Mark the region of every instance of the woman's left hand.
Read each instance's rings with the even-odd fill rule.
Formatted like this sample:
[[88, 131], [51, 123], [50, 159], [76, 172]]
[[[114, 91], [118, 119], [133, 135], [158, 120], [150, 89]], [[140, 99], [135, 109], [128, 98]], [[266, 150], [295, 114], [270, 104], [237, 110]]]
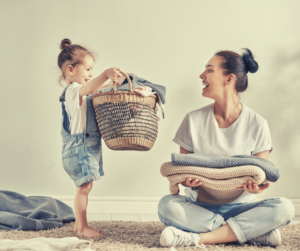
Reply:
[[237, 189], [241, 190], [245, 190], [251, 193], [260, 193], [264, 190], [268, 188], [270, 185], [270, 183], [258, 185], [255, 183], [251, 183], [253, 182], [249, 180], [248, 183], [243, 184], [243, 186], [241, 187], [237, 187]]

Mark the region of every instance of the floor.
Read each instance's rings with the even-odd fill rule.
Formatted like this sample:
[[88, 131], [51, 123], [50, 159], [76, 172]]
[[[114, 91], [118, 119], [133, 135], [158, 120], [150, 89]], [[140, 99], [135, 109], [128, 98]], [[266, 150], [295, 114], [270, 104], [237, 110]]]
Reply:
[[113, 214], [105, 213], [101, 214], [93, 213], [88, 213], [87, 215], [88, 221], [132, 221], [144, 222], [147, 221], [159, 221], [158, 215], [156, 214]]
[[[151, 221], [159, 221], [158, 215], [156, 214], [108, 214], [104, 214], [88, 213], [87, 217], [89, 222], [90, 221], [136, 221], [140, 222]], [[300, 216], [296, 216], [292, 223], [300, 223]]]

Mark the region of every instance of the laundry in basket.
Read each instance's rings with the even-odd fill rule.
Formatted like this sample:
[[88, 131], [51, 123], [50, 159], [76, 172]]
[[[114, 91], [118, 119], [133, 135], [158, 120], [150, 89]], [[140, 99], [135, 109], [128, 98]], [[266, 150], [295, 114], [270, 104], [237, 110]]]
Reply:
[[[158, 130], [158, 124], [155, 110], [158, 97], [155, 94], [145, 97], [137, 93], [133, 92], [131, 79], [126, 73], [121, 72], [126, 78], [128, 82], [129, 90], [125, 90], [121, 91], [116, 89], [116, 84], [114, 83], [112, 91], [104, 92], [92, 95], [92, 99], [99, 130], [108, 148], [115, 150], [124, 150], [147, 151], [151, 149], [155, 142]], [[166, 89], [163, 89], [163, 95]]]

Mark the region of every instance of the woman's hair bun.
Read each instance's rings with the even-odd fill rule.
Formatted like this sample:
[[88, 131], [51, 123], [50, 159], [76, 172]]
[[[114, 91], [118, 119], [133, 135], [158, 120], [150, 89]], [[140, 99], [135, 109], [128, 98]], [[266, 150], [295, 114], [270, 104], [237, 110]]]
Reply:
[[254, 73], [258, 70], [259, 67], [257, 62], [255, 61], [252, 53], [249, 49], [246, 48], [244, 49], [245, 51], [242, 55], [243, 60], [245, 64], [247, 72]]
[[64, 49], [72, 44], [71, 40], [66, 38], [67, 39], [63, 39], [61, 42], [60, 47], [61, 50], [65, 50]]

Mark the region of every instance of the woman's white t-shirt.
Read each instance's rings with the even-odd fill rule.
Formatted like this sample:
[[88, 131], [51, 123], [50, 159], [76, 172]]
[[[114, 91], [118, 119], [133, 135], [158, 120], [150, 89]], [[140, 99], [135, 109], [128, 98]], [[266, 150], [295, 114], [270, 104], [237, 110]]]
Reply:
[[67, 113], [69, 117], [70, 122], [70, 126], [69, 128], [70, 132], [72, 135], [82, 133], [86, 130], [86, 115], [87, 111], [86, 96], [82, 96], [82, 103], [80, 107], [80, 99], [79, 90], [83, 86], [76, 82], [73, 82], [67, 90], [65, 94], [65, 104]]
[[[268, 150], [272, 151], [272, 144], [269, 127], [267, 121], [261, 116], [249, 108], [242, 104], [243, 108], [239, 116], [233, 124], [226, 128], [219, 128], [219, 127], [214, 115], [214, 103], [199, 109], [191, 112], [186, 115], [177, 132], [173, 141], [190, 152], [196, 153], [220, 155], [224, 156], [243, 155], [251, 155]], [[231, 203], [243, 203], [255, 200], [256, 195], [245, 190], [241, 196]], [[195, 201], [197, 197], [197, 191], [187, 187], [185, 189], [185, 195]]]

